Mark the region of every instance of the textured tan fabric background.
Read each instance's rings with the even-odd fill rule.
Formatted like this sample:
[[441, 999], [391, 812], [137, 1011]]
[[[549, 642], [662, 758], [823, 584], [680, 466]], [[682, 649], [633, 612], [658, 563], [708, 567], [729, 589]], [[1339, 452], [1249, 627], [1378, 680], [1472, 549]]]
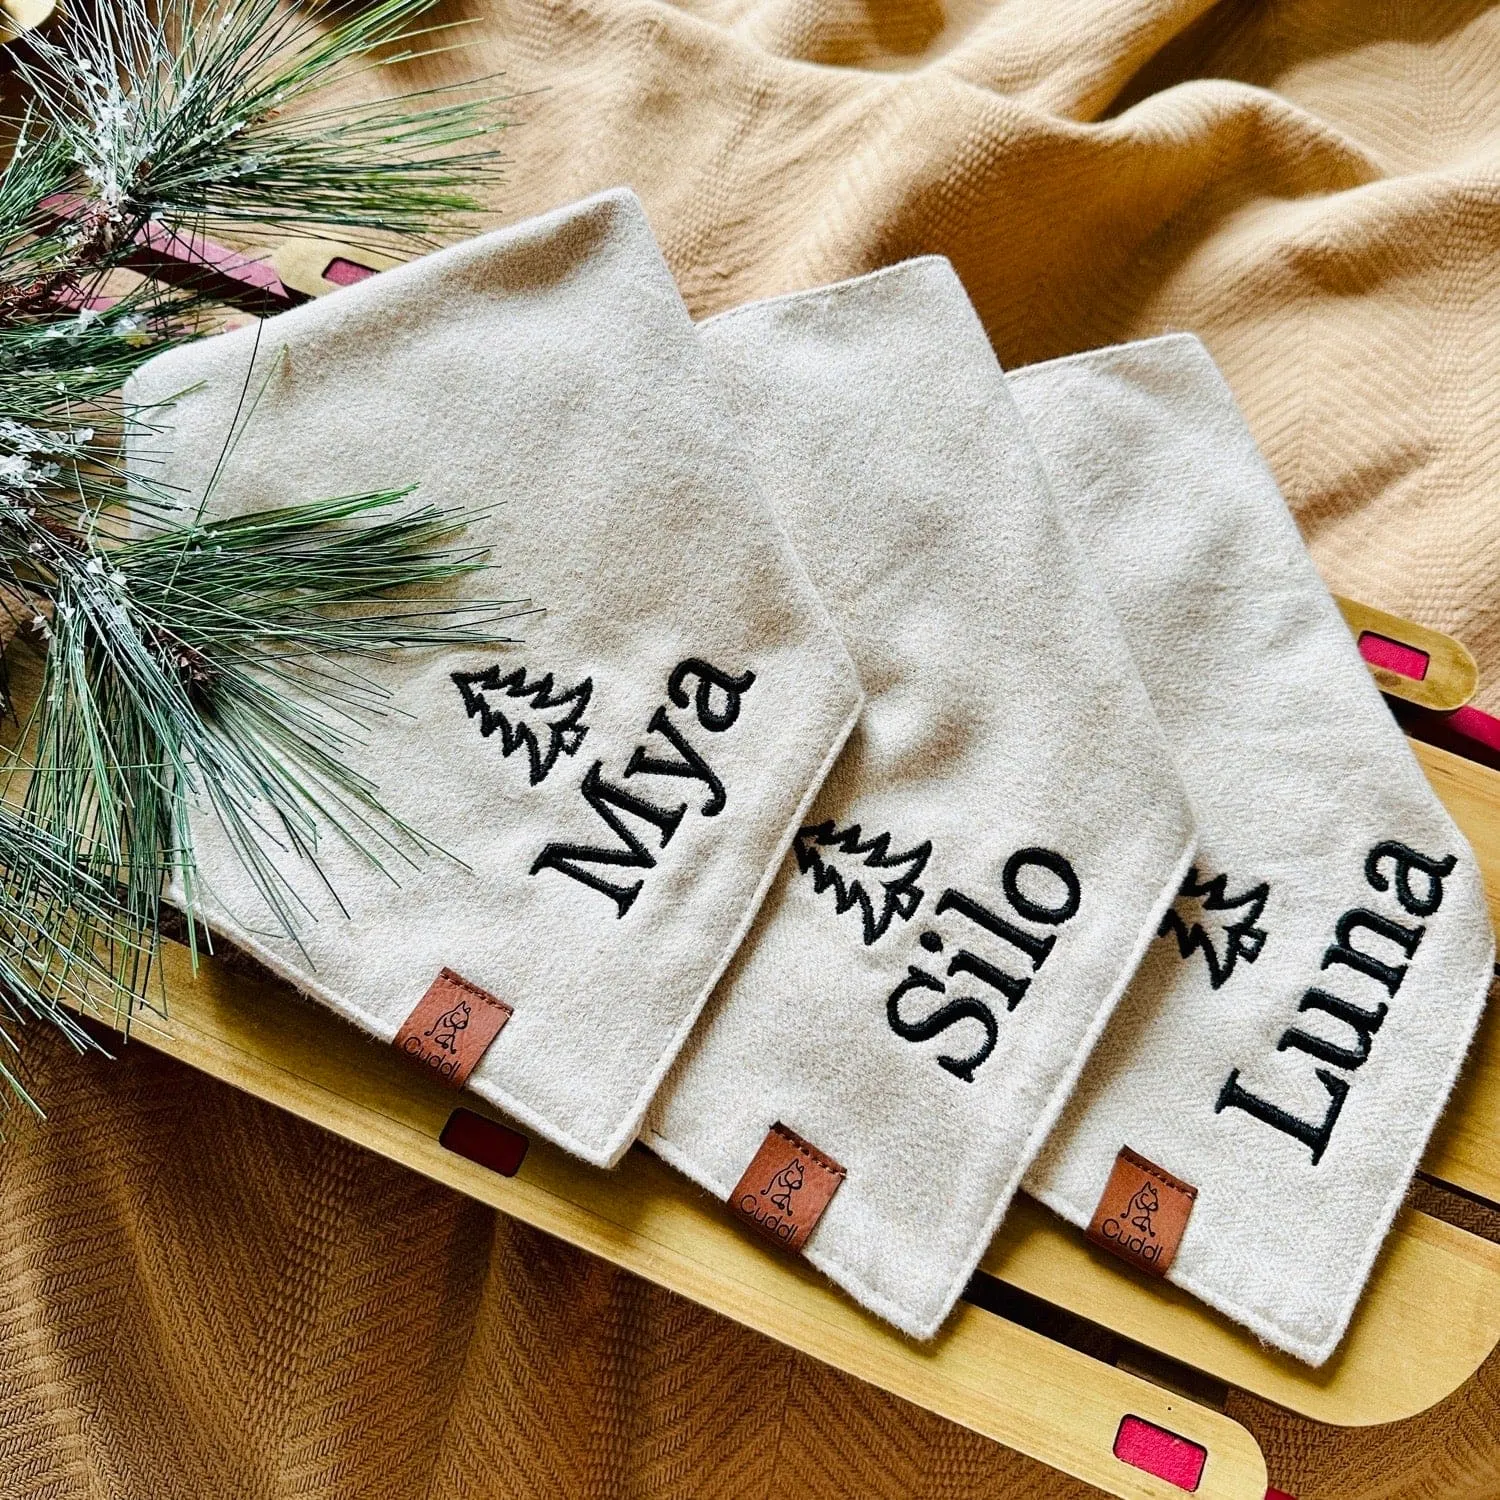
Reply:
[[[513, 219], [622, 180], [638, 188], [696, 313], [936, 250], [954, 260], [1008, 365], [1175, 327], [1199, 331], [1224, 366], [1333, 586], [1462, 635], [1482, 662], [1481, 704], [1500, 711], [1500, 426], [1500, 10], [1484, 4], [1349, 0], [723, 0], [454, 0], [450, 14], [477, 17], [468, 69], [504, 68], [521, 98], [503, 217]], [[1076, 1496], [1084, 1488], [578, 1254], [136, 1047], [116, 1066], [81, 1065], [40, 1039], [38, 1084], [54, 1115], [0, 1149], [0, 1495], [6, 1500], [437, 1500], [442, 1497]], [[1237, 1398], [1230, 1409], [1261, 1436], [1274, 1481], [1303, 1498], [1500, 1496], [1500, 1359], [1426, 1416], [1382, 1430], [1339, 1434]]]

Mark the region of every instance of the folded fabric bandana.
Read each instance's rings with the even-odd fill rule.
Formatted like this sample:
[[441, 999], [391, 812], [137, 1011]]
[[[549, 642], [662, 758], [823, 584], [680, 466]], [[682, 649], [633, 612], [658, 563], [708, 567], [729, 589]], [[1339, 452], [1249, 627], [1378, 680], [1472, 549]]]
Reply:
[[765, 1233], [806, 1257], [873, 1310], [918, 1337], [933, 1333], [959, 1293], [1187, 869], [1193, 831], [1184, 792], [1122, 638], [1058, 517], [983, 330], [946, 261], [926, 258], [835, 287], [740, 309], [701, 327], [772, 500], [852, 652], [868, 697], [865, 712], [804, 827], [762, 914], [649, 1115], [647, 1143]]
[[[350, 763], [379, 784], [387, 806], [446, 850], [400, 885], [334, 839], [320, 855], [347, 919], [306, 864], [286, 872], [317, 917], [289, 939], [207, 815], [196, 824], [210, 923], [316, 998], [595, 1164], [611, 1164], [635, 1136], [646, 1104], [759, 906], [812, 797], [858, 714], [861, 694], [849, 656], [760, 495], [695, 333], [634, 196], [621, 190], [444, 251], [264, 323], [167, 355], [144, 367], [127, 395], [139, 404], [175, 399], [135, 457], [168, 450], [147, 472], [195, 499], [219, 461], [238, 404], [254, 407], [212, 493], [213, 515], [417, 483], [415, 501], [490, 511], [462, 539], [490, 545], [502, 579], [546, 609], [522, 621], [523, 646], [409, 652], [371, 669], [393, 704]], [[491, 598], [501, 585], [483, 575], [462, 587]]]
[[1027, 1182], [1027, 1190], [1126, 1258], [1175, 1282], [1282, 1348], [1316, 1365], [1334, 1350], [1462, 1060], [1491, 981], [1494, 946], [1475, 858], [1426, 781], [1378, 693], [1217, 370], [1195, 337], [1174, 336], [1026, 368], [1010, 378], [1061, 503], [1118, 613], [1184, 776], [1199, 824], [1199, 851], [1181, 895]]

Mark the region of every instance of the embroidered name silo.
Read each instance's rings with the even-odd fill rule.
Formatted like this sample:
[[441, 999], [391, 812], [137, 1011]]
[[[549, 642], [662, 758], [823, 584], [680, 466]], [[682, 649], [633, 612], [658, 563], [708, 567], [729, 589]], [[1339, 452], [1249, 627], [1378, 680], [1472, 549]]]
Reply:
[[[652, 870], [658, 861], [647, 840], [654, 839], [657, 851], [667, 847], [689, 809], [689, 802], [663, 804], [621, 784], [639, 777], [698, 780], [708, 791], [698, 810], [703, 817], [716, 817], [728, 803], [724, 783], [668, 713], [666, 705], [657, 706], [646, 726], [646, 736], [659, 736], [661, 742], [637, 745], [617, 781], [605, 776], [602, 760], [593, 761], [578, 788], [584, 801], [619, 842], [601, 846], [549, 841], [530, 867], [532, 876], [551, 869], [610, 899], [620, 919], [628, 913], [644, 886], [644, 877], [627, 883], [605, 875], [606, 870]], [[743, 697], [755, 682], [754, 672], [728, 673], [699, 658], [681, 661], [668, 676], [667, 697], [678, 709], [692, 708], [698, 724], [712, 735], [731, 730], [740, 716]]]
[[[964, 975], [1004, 998], [1007, 1013], [1020, 1003], [1059, 940], [1057, 932], [1037, 933], [1019, 922], [1058, 929], [1078, 913], [1083, 899], [1081, 884], [1071, 863], [1056, 851], [1030, 846], [1012, 854], [1002, 869], [1001, 886], [1009, 916], [959, 890], [946, 889], [933, 908], [933, 919], [952, 913], [969, 925], [958, 929], [959, 939], [985, 953], [964, 946], [951, 956], [946, 970], [949, 981]], [[964, 1082], [972, 1082], [978, 1068], [993, 1054], [999, 1039], [999, 1022], [989, 999], [974, 994], [948, 997], [948, 984], [914, 964], [887, 998], [887, 1019], [890, 1029], [905, 1041], [927, 1042], [966, 1022], [977, 1023], [982, 1034], [978, 1046], [966, 1054], [944, 1052], [935, 1059], [938, 1066]], [[921, 993], [947, 997], [919, 1018], [910, 1014], [909, 997]], [[924, 950], [935, 955], [945, 951], [945, 938], [931, 926], [918, 939]], [[1031, 973], [1011, 973], [1018, 957], [1029, 964]], [[1038, 871], [1051, 889], [1038, 889]]]
[[[1350, 1089], [1352, 1076], [1366, 1061], [1389, 1011], [1389, 1001], [1396, 999], [1428, 928], [1425, 922], [1406, 923], [1386, 911], [1357, 906], [1343, 913], [1335, 923], [1334, 940], [1324, 953], [1320, 969], [1333, 972], [1328, 981], [1359, 995], [1360, 1004], [1320, 987], [1307, 988], [1298, 1005], [1298, 1013], [1332, 1018], [1338, 1040], [1301, 1025], [1288, 1028], [1277, 1042], [1277, 1052], [1295, 1051], [1325, 1065], [1312, 1070], [1328, 1101], [1321, 1119], [1311, 1120], [1243, 1084], [1241, 1068], [1232, 1069], [1220, 1091], [1213, 1111], [1240, 1110], [1308, 1148], [1314, 1165], [1322, 1159]], [[1457, 865], [1456, 856], [1429, 857], [1395, 841], [1382, 841], [1369, 850], [1363, 869], [1368, 886], [1405, 915], [1425, 919], [1439, 912], [1444, 896], [1444, 882]], [[1387, 999], [1369, 1003], [1376, 992], [1383, 992]]]

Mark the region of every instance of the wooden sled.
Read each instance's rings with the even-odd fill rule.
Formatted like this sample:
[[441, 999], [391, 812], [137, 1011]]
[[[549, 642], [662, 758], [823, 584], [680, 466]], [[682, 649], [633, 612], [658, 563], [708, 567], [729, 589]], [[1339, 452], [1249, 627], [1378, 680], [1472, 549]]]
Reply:
[[[1355, 1426], [1393, 1421], [1424, 1410], [1463, 1384], [1500, 1340], [1500, 1247], [1410, 1206], [1400, 1215], [1343, 1345], [1323, 1369], [1312, 1371], [1180, 1293], [1109, 1258], [1027, 1199], [1017, 1199], [965, 1299], [935, 1342], [918, 1346], [872, 1318], [808, 1268], [745, 1234], [720, 1205], [637, 1146], [613, 1173], [590, 1169], [540, 1139], [527, 1141], [471, 1096], [456, 1096], [284, 986], [207, 959], [194, 979], [184, 949], [169, 946], [163, 962], [167, 1015], [138, 1014], [132, 1037], [529, 1224], [1116, 1496], [1264, 1500], [1267, 1469], [1253, 1436], [1221, 1410], [1231, 1388], [1251, 1392], [1324, 1423]], [[1500, 1014], [1490, 1013], [1422, 1168], [1437, 1183], [1500, 1206]], [[1472, 659], [1449, 639], [1351, 604], [1345, 610], [1384, 689], [1432, 711], [1460, 706], [1473, 688]], [[1500, 918], [1500, 770], [1415, 742], [1418, 759], [1483, 863], [1492, 915]], [[246, 281], [260, 311], [274, 281], [287, 304], [338, 289], [378, 263], [361, 250], [302, 240], [282, 246]], [[1083, 1345], [1113, 1347], [1109, 1360], [1081, 1350]]]

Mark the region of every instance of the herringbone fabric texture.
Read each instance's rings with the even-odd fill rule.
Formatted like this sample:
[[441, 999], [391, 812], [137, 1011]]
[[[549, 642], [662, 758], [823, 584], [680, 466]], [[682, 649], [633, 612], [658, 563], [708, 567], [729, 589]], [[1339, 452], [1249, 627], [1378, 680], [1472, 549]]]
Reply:
[[[1008, 366], [1179, 327], [1200, 333], [1224, 369], [1333, 587], [1463, 636], [1481, 660], [1481, 707], [1500, 708], [1500, 7], [1454, 0], [1049, 0], [450, 0], [448, 17], [473, 16], [470, 53], [395, 71], [392, 86], [505, 68], [518, 98], [506, 221], [622, 181], [637, 187], [695, 313], [864, 271], [922, 251], [951, 256]], [[5, 1500], [487, 1500], [491, 1497], [1078, 1497], [1085, 1488], [737, 1328], [134, 1046], [116, 1065], [85, 1064], [37, 1038], [48, 1126], [22, 1126], [0, 1151], [0, 1496]], [[1500, 1495], [1500, 1360], [1424, 1417], [1372, 1432], [1332, 1432], [1237, 1398], [1231, 1409], [1262, 1438], [1274, 1482], [1308, 1500], [1476, 1500]]]
[[[462, 1198], [136, 1044], [114, 1065], [83, 1065], [50, 1037], [35, 1048], [52, 1119], [22, 1126], [0, 1157], [0, 1497], [22, 1500], [713, 1500], [1014, 1500], [1079, 1500], [1095, 1491]], [[1500, 1357], [1462, 1391], [1422, 1417], [1380, 1429], [1341, 1433], [1236, 1396], [1229, 1410], [1261, 1438], [1273, 1478], [1306, 1500], [1500, 1495]]]
[[1471, 0], [1221, 0], [957, 0], [683, 0], [457, 0], [479, 23], [481, 55], [530, 96], [519, 101], [508, 218], [622, 180], [637, 187], [695, 315], [936, 251], [951, 258], [1007, 367], [1177, 328], [1198, 332], [1223, 368], [1332, 588], [1460, 635], [1482, 662], [1481, 707], [1500, 712], [1500, 504], [1500, 422], [1500, 9]]

